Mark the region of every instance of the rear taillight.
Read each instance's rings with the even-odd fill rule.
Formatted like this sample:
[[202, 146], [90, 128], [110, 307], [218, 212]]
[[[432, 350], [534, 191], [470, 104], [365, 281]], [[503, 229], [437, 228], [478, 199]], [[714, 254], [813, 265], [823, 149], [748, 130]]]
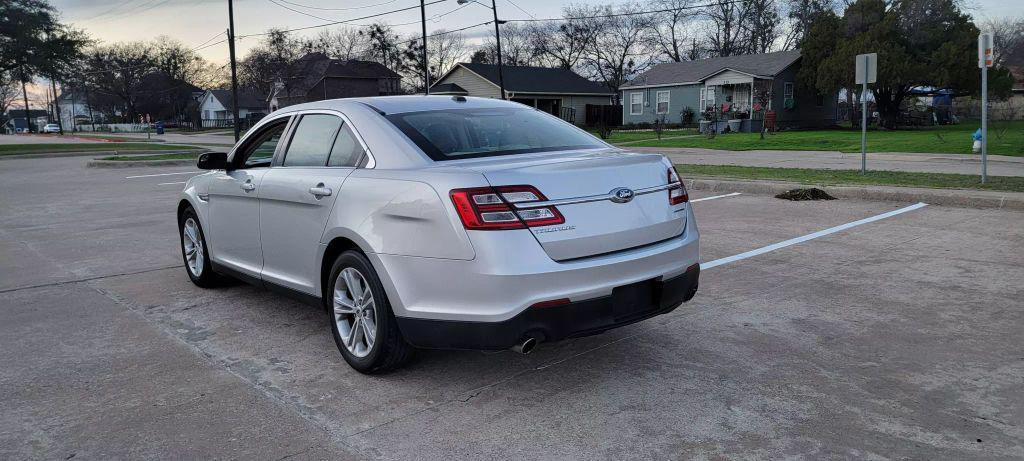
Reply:
[[688, 194], [685, 187], [681, 181], [677, 173], [674, 168], [668, 168], [668, 182], [670, 186], [668, 190], [670, 205], [677, 205], [683, 203], [688, 202]]
[[548, 200], [535, 187], [526, 185], [516, 185], [451, 190], [450, 196], [457, 212], [466, 229], [473, 230], [503, 230], [552, 225], [565, 223], [564, 217], [554, 206], [511, 208], [511, 204], [543, 201]]

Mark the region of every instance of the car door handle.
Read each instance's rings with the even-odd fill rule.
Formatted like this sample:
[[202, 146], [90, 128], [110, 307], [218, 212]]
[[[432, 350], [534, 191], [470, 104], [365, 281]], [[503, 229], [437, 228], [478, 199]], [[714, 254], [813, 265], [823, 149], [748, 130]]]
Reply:
[[247, 192], [253, 191], [256, 187], [255, 185], [250, 182], [246, 182], [242, 184], [241, 185], [241, 189]]
[[331, 188], [326, 187], [321, 183], [316, 186], [309, 189], [309, 193], [318, 199], [319, 199], [325, 196], [331, 196], [333, 192]]

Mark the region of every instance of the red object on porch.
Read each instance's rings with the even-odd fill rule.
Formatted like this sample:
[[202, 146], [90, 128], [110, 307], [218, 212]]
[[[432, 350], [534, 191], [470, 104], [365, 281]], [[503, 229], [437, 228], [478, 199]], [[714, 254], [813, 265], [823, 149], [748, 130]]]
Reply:
[[776, 129], [776, 111], [768, 111], [765, 115], [765, 119], [764, 121], [767, 132], [768, 131], [774, 132]]
[[721, 110], [723, 113], [728, 112], [730, 111], [731, 105], [730, 103], [723, 103], [721, 106]]

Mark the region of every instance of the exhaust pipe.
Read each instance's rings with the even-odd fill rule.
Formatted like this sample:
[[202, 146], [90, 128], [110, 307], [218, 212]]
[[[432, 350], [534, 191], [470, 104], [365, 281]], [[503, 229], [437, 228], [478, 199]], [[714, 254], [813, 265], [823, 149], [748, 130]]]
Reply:
[[520, 343], [516, 345], [511, 348], [513, 351], [521, 354], [526, 355], [532, 352], [538, 343], [537, 339], [531, 336], [528, 336]]

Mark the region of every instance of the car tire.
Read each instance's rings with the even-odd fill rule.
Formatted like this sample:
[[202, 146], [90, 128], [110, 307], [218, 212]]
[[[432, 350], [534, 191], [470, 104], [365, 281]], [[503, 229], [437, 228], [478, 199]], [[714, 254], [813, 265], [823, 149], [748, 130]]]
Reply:
[[212, 288], [220, 285], [224, 281], [220, 275], [215, 273], [210, 262], [208, 248], [205, 239], [205, 235], [197, 215], [193, 208], [187, 207], [181, 214], [179, 218], [179, 230], [180, 246], [186, 271], [191, 281], [196, 285], [203, 288]]
[[361, 252], [350, 250], [344, 252], [336, 258], [324, 289], [324, 304], [330, 318], [330, 327], [337, 347], [348, 364], [357, 371], [366, 374], [381, 373], [392, 370], [404, 364], [413, 356], [414, 348], [404, 340], [378, 275], [367, 258]]

